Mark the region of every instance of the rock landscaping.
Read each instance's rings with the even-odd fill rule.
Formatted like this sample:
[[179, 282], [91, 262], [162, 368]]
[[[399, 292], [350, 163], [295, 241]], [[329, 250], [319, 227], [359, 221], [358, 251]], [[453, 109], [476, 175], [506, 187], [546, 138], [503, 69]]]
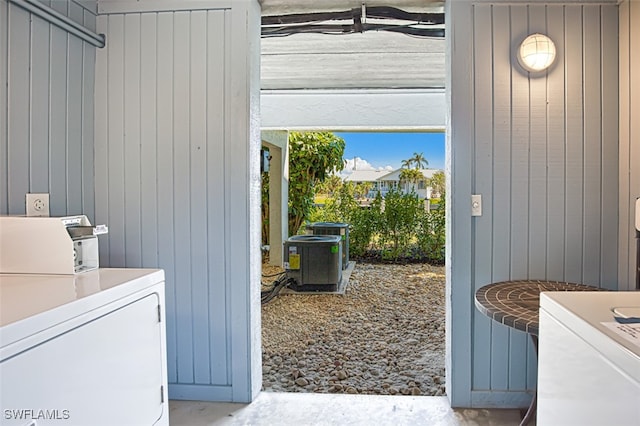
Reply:
[[[262, 307], [263, 390], [279, 392], [304, 392], [397, 395], [444, 395], [445, 309], [445, 286], [444, 267], [425, 264], [369, 264], [357, 263], [344, 295], [319, 294], [281, 295]], [[274, 271], [262, 268], [265, 275]]]

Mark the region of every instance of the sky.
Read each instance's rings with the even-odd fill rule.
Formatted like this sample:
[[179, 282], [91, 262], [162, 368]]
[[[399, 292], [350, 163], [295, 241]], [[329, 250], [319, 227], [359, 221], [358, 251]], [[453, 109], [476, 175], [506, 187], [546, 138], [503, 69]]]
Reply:
[[348, 163], [341, 174], [344, 177], [353, 171], [354, 158], [357, 158], [357, 170], [378, 170], [385, 169], [390, 171], [400, 168], [402, 161], [412, 157], [414, 153], [422, 153], [429, 163], [428, 168], [444, 169], [445, 145], [445, 133], [378, 133], [334, 132], [334, 134], [344, 139], [346, 143], [344, 158]]

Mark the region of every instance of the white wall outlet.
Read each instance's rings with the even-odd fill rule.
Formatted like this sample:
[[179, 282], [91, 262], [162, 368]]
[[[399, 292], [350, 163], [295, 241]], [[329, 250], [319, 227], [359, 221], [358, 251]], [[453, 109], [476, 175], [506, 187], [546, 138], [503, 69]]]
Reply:
[[470, 196], [472, 197], [471, 204], [471, 210], [472, 216], [481, 216], [482, 214], [482, 199], [481, 195], [474, 194], [474, 195]]
[[47, 217], [50, 216], [49, 199], [49, 193], [26, 193], [26, 215], [30, 217], [35, 216], [43, 216]]

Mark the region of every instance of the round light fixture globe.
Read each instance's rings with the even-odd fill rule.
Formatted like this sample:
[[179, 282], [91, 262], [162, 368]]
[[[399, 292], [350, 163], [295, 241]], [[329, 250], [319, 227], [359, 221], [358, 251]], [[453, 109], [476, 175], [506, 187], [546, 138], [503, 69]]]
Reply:
[[530, 35], [524, 39], [519, 48], [517, 56], [520, 65], [526, 70], [530, 72], [538, 72], [543, 71], [550, 67], [554, 61], [556, 56], [556, 50], [555, 45], [551, 39], [547, 36], [539, 33], [535, 33]]

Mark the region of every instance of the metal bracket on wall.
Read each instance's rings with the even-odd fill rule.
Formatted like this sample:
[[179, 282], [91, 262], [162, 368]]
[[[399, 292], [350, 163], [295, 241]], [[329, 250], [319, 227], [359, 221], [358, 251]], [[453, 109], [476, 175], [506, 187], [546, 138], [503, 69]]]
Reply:
[[8, 0], [12, 3], [56, 26], [66, 31], [99, 48], [103, 48], [106, 42], [104, 34], [98, 34], [77, 23], [64, 15], [36, 0]]

